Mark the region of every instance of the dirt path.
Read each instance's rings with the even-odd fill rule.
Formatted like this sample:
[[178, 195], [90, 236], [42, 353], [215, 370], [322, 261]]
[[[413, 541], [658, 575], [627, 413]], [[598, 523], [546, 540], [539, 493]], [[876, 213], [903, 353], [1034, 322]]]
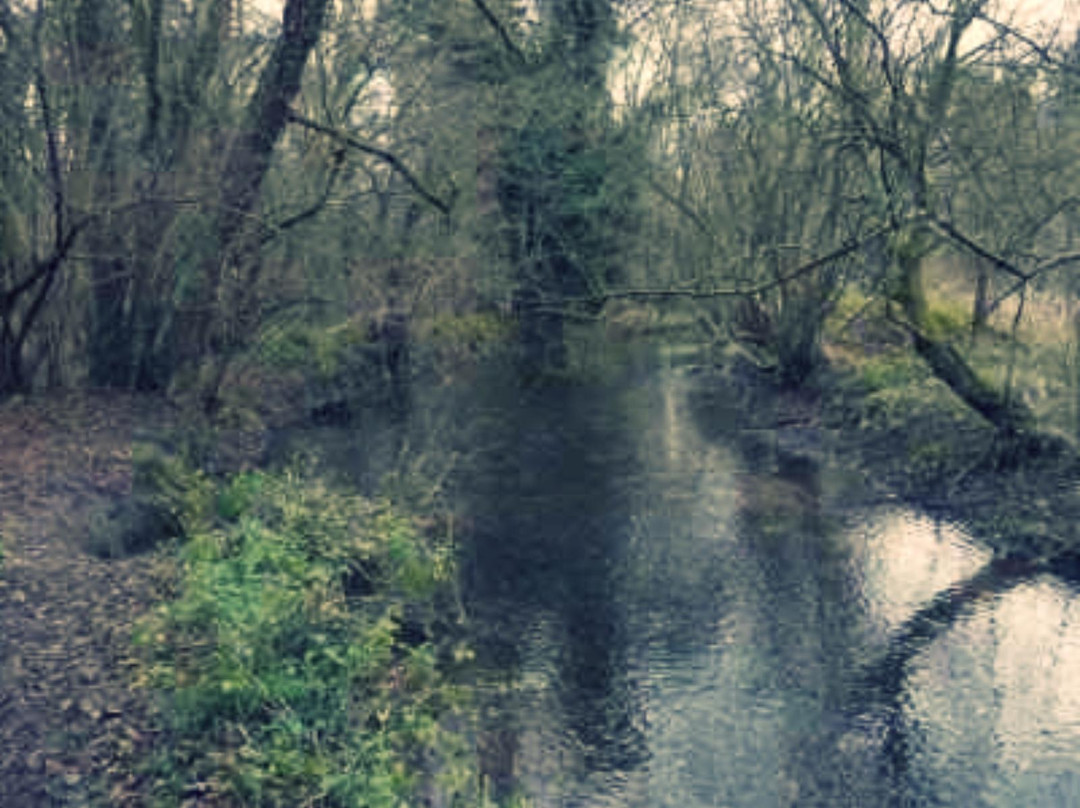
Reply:
[[145, 693], [133, 691], [127, 662], [131, 624], [157, 597], [153, 561], [148, 556], [106, 562], [87, 553], [84, 541], [87, 519], [94, 508], [130, 492], [132, 430], [166, 423], [169, 413], [159, 402], [113, 393], [40, 397], [0, 406], [0, 527], [6, 558], [0, 581], [0, 806], [137, 805], [137, 777], [131, 770], [132, 753], [153, 742], [153, 721]]

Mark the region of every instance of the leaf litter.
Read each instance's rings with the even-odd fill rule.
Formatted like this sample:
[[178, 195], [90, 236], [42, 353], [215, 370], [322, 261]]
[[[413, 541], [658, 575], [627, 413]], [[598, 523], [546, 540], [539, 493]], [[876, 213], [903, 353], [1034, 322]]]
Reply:
[[151, 744], [163, 742], [159, 719], [147, 693], [133, 687], [128, 663], [132, 623], [161, 597], [162, 570], [151, 555], [105, 560], [86, 551], [85, 532], [92, 511], [126, 496], [131, 492], [132, 435], [136, 429], [164, 428], [173, 414], [152, 398], [112, 392], [43, 395], [11, 401], [0, 407], [0, 534], [5, 555], [0, 579], [0, 806], [88, 805], [135, 806], [146, 792], [133, 763]]

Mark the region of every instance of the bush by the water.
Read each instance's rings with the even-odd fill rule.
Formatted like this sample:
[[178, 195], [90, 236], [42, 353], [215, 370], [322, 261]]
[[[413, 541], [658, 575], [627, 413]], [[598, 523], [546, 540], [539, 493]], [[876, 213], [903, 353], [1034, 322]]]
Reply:
[[131, 497], [104, 507], [91, 516], [87, 534], [89, 550], [97, 555], [106, 558], [118, 558], [152, 549], [172, 539], [180, 538], [192, 532], [214, 515], [214, 485], [209, 476], [192, 462], [183, 452], [168, 452], [153, 443], [136, 443], [133, 453], [133, 491]]
[[278, 476], [249, 474], [225, 483], [216, 497], [217, 523], [193, 534], [181, 548], [175, 598], [161, 605], [135, 632], [141, 683], [157, 690], [163, 697], [169, 735], [147, 765], [157, 804], [176, 805], [196, 794], [200, 805], [319, 806], [379, 806], [484, 804], [472, 749], [463, 739], [470, 724], [467, 702], [443, 669], [469, 655], [451, 628], [458, 610], [451, 550], [423, 534], [388, 506], [328, 487], [319, 481], [291, 473]]

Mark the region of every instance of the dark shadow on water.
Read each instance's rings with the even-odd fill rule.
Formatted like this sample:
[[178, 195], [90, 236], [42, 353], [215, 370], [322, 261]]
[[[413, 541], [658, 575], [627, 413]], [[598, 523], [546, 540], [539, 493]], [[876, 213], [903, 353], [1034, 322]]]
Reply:
[[[464, 578], [467, 607], [484, 631], [479, 647], [480, 665], [514, 677], [528, 649], [528, 626], [538, 619], [549, 623], [555, 638], [553, 686], [562, 720], [572, 736], [587, 769], [629, 769], [641, 762], [644, 752], [627, 672], [627, 629], [619, 592], [619, 565], [627, 532], [624, 482], [636, 460], [630, 426], [608, 392], [575, 385], [524, 390], [493, 388], [489, 401], [500, 416], [489, 424], [485, 450], [463, 484], [474, 526], [466, 544]], [[498, 402], [499, 396], [514, 396], [513, 407]]]

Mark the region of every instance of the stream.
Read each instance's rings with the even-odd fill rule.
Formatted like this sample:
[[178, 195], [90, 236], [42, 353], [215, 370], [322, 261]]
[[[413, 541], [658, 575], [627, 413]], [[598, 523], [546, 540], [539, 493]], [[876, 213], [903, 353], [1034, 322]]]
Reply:
[[[1077, 591], [1054, 577], [991, 563], [993, 555], [962, 527], [899, 503], [868, 496], [857, 475], [785, 454], [774, 432], [747, 430], [721, 397], [694, 395], [702, 380], [687, 370], [658, 363], [630, 367], [615, 380], [521, 391], [497, 371], [452, 388], [417, 392], [410, 417], [393, 422], [374, 412], [347, 428], [321, 428], [283, 437], [277, 451], [324, 445], [327, 463], [369, 491], [391, 470], [418, 471], [437, 481], [468, 521], [460, 530], [463, 596], [475, 633], [482, 722], [477, 743], [493, 796], [525, 795], [534, 806], [688, 808], [711, 806], [1070, 806], [1080, 804], [1080, 626]], [[799, 442], [813, 444], [812, 428]]]

